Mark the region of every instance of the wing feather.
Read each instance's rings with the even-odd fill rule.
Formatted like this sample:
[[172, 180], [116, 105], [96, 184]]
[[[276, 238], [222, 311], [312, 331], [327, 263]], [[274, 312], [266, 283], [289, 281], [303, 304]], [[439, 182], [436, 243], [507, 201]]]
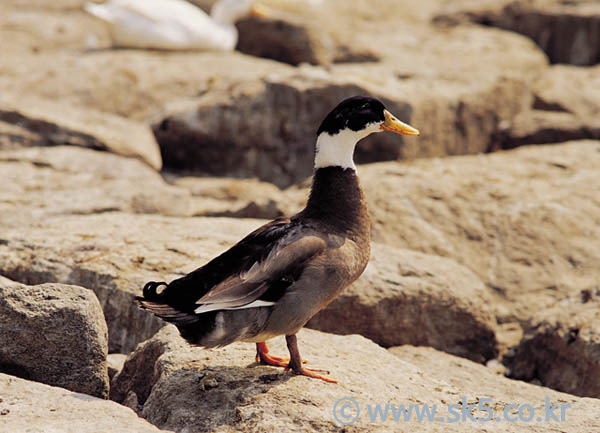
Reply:
[[270, 287], [269, 282], [281, 278], [292, 268], [302, 265], [309, 259], [326, 248], [326, 241], [316, 236], [306, 236], [295, 239], [290, 239], [290, 235], [287, 239], [283, 239], [273, 248], [264, 260], [254, 262], [249, 270], [229, 277], [213, 288], [195, 303], [199, 305], [213, 305], [220, 309], [243, 306], [256, 300]]
[[[231, 248], [205, 265], [186, 275], [169, 283], [163, 291], [158, 294], [156, 289], [144, 291], [144, 297], [137, 300], [144, 303], [145, 308], [166, 319], [181, 319], [173, 312], [181, 312], [192, 316], [210, 311], [226, 309], [249, 308], [270, 305], [285, 292], [285, 288], [298, 278], [308, 261], [325, 250], [328, 244], [328, 240], [311, 228], [286, 218], [280, 218], [262, 226], [247, 236]], [[169, 309], [163, 310], [157, 305], [166, 305]], [[147, 283], [153, 287], [163, 283]]]

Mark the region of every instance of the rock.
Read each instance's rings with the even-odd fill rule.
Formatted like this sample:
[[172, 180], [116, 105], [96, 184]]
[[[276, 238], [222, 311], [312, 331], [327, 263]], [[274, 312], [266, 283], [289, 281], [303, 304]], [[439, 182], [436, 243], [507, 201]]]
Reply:
[[[253, 365], [255, 351], [254, 344], [235, 343], [224, 348], [209, 350], [190, 347], [181, 340], [175, 328], [169, 325], [149, 341], [141, 345], [129, 358], [122, 373], [115, 379], [121, 395], [134, 393], [141, 397], [143, 417], [161, 428], [172, 429], [179, 432], [230, 431], [304, 431], [339, 432], [343, 427], [348, 431], [382, 432], [397, 431], [399, 425], [389, 417], [385, 423], [378, 419], [371, 423], [367, 404], [437, 405], [436, 410], [446, 412], [449, 405], [461, 402], [463, 395], [471, 405], [484, 396], [494, 398], [489, 405], [498, 416], [510, 404], [530, 404], [537, 411], [543, 411], [546, 396], [552, 404], [570, 404], [562, 430], [577, 431], [595, 431], [600, 425], [597, 419], [597, 400], [579, 398], [504, 378], [495, 374], [485, 367], [429, 349], [413, 348], [398, 358], [361, 336], [334, 336], [304, 329], [298, 334], [300, 351], [312, 367], [327, 368], [340, 383], [334, 384], [284, 373], [281, 368]], [[344, 427], [334, 419], [334, 405], [343, 398], [352, 399], [359, 405], [360, 413], [355, 423]], [[496, 422], [485, 426], [491, 432], [548, 431], [548, 424]], [[439, 432], [439, 423], [418, 421], [402, 423], [402, 431]], [[474, 423], [444, 423], [444, 432], [480, 431], [481, 427]], [[275, 338], [270, 345], [273, 353], [284, 354], [286, 350], [282, 338]], [[345, 408], [346, 415], [355, 415], [354, 408]], [[509, 408], [506, 413], [512, 418], [516, 413]], [[339, 406], [336, 415], [342, 419]], [[477, 412], [476, 416], [484, 417], [485, 413]]]
[[534, 90], [535, 97], [539, 105], [533, 108], [545, 109], [543, 107], [555, 107], [555, 110], [568, 112], [584, 118], [600, 115], [600, 65], [593, 67], [577, 67], [566, 65], [554, 65], [547, 69], [536, 84]]
[[178, 187], [189, 190], [192, 196], [192, 215], [197, 216], [220, 216], [236, 218], [254, 218], [273, 219], [285, 215], [285, 196], [281, 190], [272, 184], [254, 179], [214, 178], [204, 178], [188, 176], [175, 179], [172, 183]]
[[[93, 48], [97, 45], [104, 42], [93, 37], [94, 34], [100, 35], [104, 29], [102, 22], [83, 12], [82, 7], [86, 0], [60, 0], [50, 3], [39, 0], [32, 0], [25, 3], [18, 0], [8, 0], [3, 2], [2, 16], [0, 16], [0, 28], [2, 45], [3, 61], [20, 59], [46, 51], [54, 53], [60, 50], [68, 50], [78, 54], [85, 49]], [[74, 75], [71, 79], [78, 79]]]
[[[417, 366], [425, 377], [437, 377], [442, 374], [449, 386], [455, 387], [459, 394], [468, 396], [469, 403], [475, 403], [485, 398], [492, 398], [491, 406], [496, 415], [510, 404], [522, 405], [527, 404], [534, 406], [537, 415], [543, 417], [541, 421], [528, 423], [525, 432], [528, 428], [534, 431], [538, 428], [542, 431], [549, 431], [552, 427], [545, 418], [544, 408], [546, 397], [550, 399], [551, 405], [558, 404], [553, 413], [560, 419], [560, 404], [572, 404], [570, 408], [565, 408], [565, 422], [561, 422], [560, 430], [569, 431], [592, 431], [596, 429], [597, 420], [578, 420], [574, 414], [573, 409], [580, 404], [590, 404], [597, 407], [598, 399], [578, 399], [578, 404], [572, 400], [576, 398], [568, 394], [562, 394], [537, 386], [532, 386], [521, 382], [508, 379], [491, 371], [487, 368], [462, 358], [457, 358], [447, 354], [438, 352], [431, 348], [406, 346], [390, 348], [389, 352], [406, 362]], [[508, 429], [500, 431], [512, 431], [510, 427], [497, 422], [485, 425], [493, 431], [494, 426]], [[516, 409], [511, 411], [511, 417], [516, 417]], [[597, 413], [597, 409], [592, 409], [590, 413]], [[510, 425], [516, 427], [517, 423]]]
[[[77, 107], [35, 98], [23, 98], [21, 94], [17, 97], [8, 98], [4, 94], [0, 100], [0, 137], [8, 135], [9, 140], [3, 137], [0, 141], [0, 148], [19, 146], [52, 146], [70, 144], [100, 150], [107, 150], [122, 155], [138, 158], [157, 170], [161, 170], [162, 162], [158, 146], [150, 130], [146, 125], [114, 115], [97, 111], [87, 108]], [[1, 134], [4, 129], [8, 129], [8, 133]]]
[[109, 380], [112, 380], [116, 374], [118, 374], [122, 369], [124, 364], [127, 357], [126, 354], [114, 353], [112, 354], [108, 354], [107, 359], [107, 366], [108, 370]]
[[323, 34], [313, 26], [307, 26], [295, 15], [290, 14], [283, 19], [271, 18], [249, 18], [242, 20], [236, 24], [240, 35], [236, 49], [246, 54], [267, 58], [297, 66], [302, 63], [315, 64], [328, 64], [333, 60], [331, 50], [327, 50], [322, 42], [324, 38], [327, 42], [326, 35], [322, 40], [318, 36]]
[[[108, 113], [139, 122], [147, 123], [163, 111], [163, 107], [172, 101], [202, 94], [215, 86], [244, 79], [259, 77], [293, 67], [268, 60], [250, 57], [237, 53], [158, 52], [143, 50], [109, 50], [110, 38], [107, 30], [101, 27], [98, 40], [107, 42], [98, 49], [83, 53], [73, 50], [43, 50], [36, 54], [22, 54], [17, 57], [6, 56], [1, 59], [0, 94], [10, 93], [32, 98], [48, 100], [59, 100], [61, 105], [77, 107]], [[36, 24], [42, 27], [43, 20]]]
[[373, 10], [373, 5], [361, 0], [353, 3], [352, 12], [348, 11], [343, 1], [335, 0], [326, 2], [319, 0], [308, 1], [296, 0], [269, 0], [261, 3], [270, 9], [266, 17], [258, 18], [252, 17], [239, 21], [237, 25], [240, 36], [236, 49], [243, 53], [272, 59], [297, 66], [301, 64], [326, 65], [333, 63], [352, 63], [375, 62], [381, 59], [374, 51], [372, 46], [362, 43], [356, 37], [357, 32], [365, 31], [364, 22], [354, 20], [352, 30], [348, 25], [353, 13], [360, 14], [367, 10]]
[[190, 272], [229, 247], [265, 221], [259, 220], [237, 220], [225, 218], [172, 218], [153, 215], [137, 215], [113, 212], [99, 214], [48, 216], [29, 227], [25, 237], [21, 226], [4, 230], [0, 236], [0, 273], [14, 280], [29, 284], [56, 282], [79, 285], [93, 290], [100, 301], [108, 327], [110, 353], [128, 353], [140, 342], [151, 336], [165, 323], [141, 310], [133, 302], [134, 296], [140, 295], [144, 283], [150, 280], [170, 280]]
[[153, 387], [163, 373], [162, 368], [169, 368], [171, 364], [163, 360], [166, 353], [177, 351], [188, 351], [189, 347], [185, 341], [181, 339], [177, 330], [173, 325], [167, 325], [151, 338], [139, 344], [126, 360], [121, 370], [115, 377], [112, 382], [110, 399], [121, 403], [133, 393], [138, 401], [143, 404], [148, 398]]
[[519, 345], [507, 353], [503, 360], [511, 378], [529, 381], [537, 381], [543, 385], [564, 392], [581, 396], [600, 397], [600, 292], [597, 286], [589, 290], [585, 290], [576, 298], [565, 298], [554, 307], [540, 313], [532, 321]]
[[[328, 7], [337, 8], [340, 24], [333, 25], [336, 31], [353, 33], [347, 44], [358, 47], [369, 47], [381, 62], [335, 64], [324, 67], [279, 68], [267, 74], [258, 73], [215, 83], [198, 97], [174, 100], [154, 122], [153, 129], [161, 148], [166, 168], [212, 176], [226, 174], [237, 177], [257, 177], [285, 187], [304, 178], [311, 173], [315, 132], [326, 113], [345, 97], [367, 93], [380, 98], [401, 118], [421, 129], [422, 135], [417, 139], [380, 134], [365, 139], [357, 149], [356, 160], [361, 163], [387, 160], [483, 152], [488, 150], [503, 121], [509, 121], [532, 104], [531, 84], [546, 66], [546, 58], [528, 39], [507, 32], [470, 26], [443, 29], [405, 17], [380, 15], [391, 21], [397, 17], [406, 28], [405, 33], [389, 32], [382, 36], [381, 27], [393, 23], [352, 19], [357, 13], [361, 18], [374, 15], [372, 2], [360, 2], [358, 12], [339, 2], [327, 2]], [[500, 65], [507, 57], [515, 67], [510, 72]], [[491, 54], [503, 51], [504, 60]], [[465, 50], [473, 51], [473, 56], [463, 56]], [[444, 70], [440, 76], [435, 70]]]
[[571, 0], [567, 1], [557, 0], [520, 0], [511, 2], [499, 11], [481, 10], [476, 7], [467, 11], [473, 21], [517, 32], [532, 38], [545, 52], [552, 63], [564, 63], [582, 66], [595, 64], [600, 62], [600, 49], [597, 43], [597, 36], [600, 29], [600, 6], [595, 2], [584, 0]]
[[91, 291], [81, 287], [56, 284], [46, 284], [31, 286], [3, 281], [0, 286], [0, 339], [3, 343], [0, 347], [0, 371], [6, 373], [102, 398], [108, 398], [109, 384], [106, 361], [107, 351], [107, 329], [98, 300]]
[[588, 139], [600, 139], [600, 123], [597, 119], [600, 112], [600, 94], [597, 90], [600, 86], [600, 66], [592, 67], [576, 67], [564, 65], [556, 65], [547, 69], [536, 83], [534, 89], [533, 110], [523, 112], [511, 122], [505, 126], [498, 139], [497, 148], [512, 148], [523, 145], [557, 143], [571, 140]]
[[[571, 113], [545, 109], [547, 110], [533, 110], [523, 113], [515, 119], [499, 133], [493, 146], [494, 150], [503, 149], [509, 149], [527, 145], [561, 143], [574, 140], [600, 140], [600, 123], [596, 117], [590, 116], [582, 117]], [[540, 105], [545, 104], [541, 99], [536, 100]], [[548, 107], [560, 107], [560, 105], [544, 105]]]
[[444, 351], [482, 362], [496, 356], [494, 332], [496, 328], [495, 319], [488, 306], [493, 304], [493, 298], [481, 280], [466, 268], [451, 260], [373, 243], [371, 260], [363, 276], [338, 296], [327, 308], [319, 313], [308, 323], [308, 327], [338, 334], [360, 334], [385, 347], [407, 344], [431, 346]]
[[600, 213], [597, 192], [600, 188], [598, 173], [600, 166], [600, 141], [577, 141], [551, 146], [539, 146], [487, 155], [414, 161], [410, 163], [383, 163], [360, 167], [360, 174], [371, 211], [374, 241], [451, 258], [475, 272], [496, 295], [494, 307], [499, 323], [516, 322], [522, 323], [562, 299], [597, 285], [600, 267], [597, 247], [600, 243], [600, 228], [597, 217]]
[[74, 214], [83, 215], [119, 211], [134, 213], [153, 213], [184, 216], [192, 214], [190, 194], [186, 190], [167, 185], [158, 173], [138, 160], [118, 156], [110, 153], [70, 146], [34, 147], [0, 152], [0, 169], [5, 180], [0, 187], [0, 221], [3, 226], [22, 226], [25, 220], [40, 221], [47, 217]]
[[2, 431], [9, 432], [31, 432], [94, 433], [113, 431], [118, 432], [133, 431], [141, 433], [157, 433], [163, 431], [156, 428], [146, 421], [137, 417], [134, 412], [116, 403], [50, 386], [25, 380], [0, 373], [0, 419], [2, 423]]

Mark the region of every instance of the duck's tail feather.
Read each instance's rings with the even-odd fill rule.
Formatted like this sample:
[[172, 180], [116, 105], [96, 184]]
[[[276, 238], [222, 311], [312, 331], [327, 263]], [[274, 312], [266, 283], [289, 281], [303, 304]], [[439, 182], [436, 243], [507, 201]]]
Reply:
[[156, 282], [152, 281], [147, 283], [143, 289], [143, 296], [135, 298], [136, 302], [140, 308], [150, 312], [166, 321], [178, 325], [188, 325], [196, 322], [199, 320], [199, 316], [193, 313], [186, 313], [170, 305], [164, 301], [166, 289], [159, 293], [158, 292], [158, 288], [162, 286], [168, 287], [167, 282]]
[[[167, 282], [162, 282], [150, 281], [144, 285], [143, 290], [143, 299], [150, 301], [158, 301], [164, 298], [165, 293], [168, 286]], [[158, 288], [165, 285], [165, 290], [158, 294]]]

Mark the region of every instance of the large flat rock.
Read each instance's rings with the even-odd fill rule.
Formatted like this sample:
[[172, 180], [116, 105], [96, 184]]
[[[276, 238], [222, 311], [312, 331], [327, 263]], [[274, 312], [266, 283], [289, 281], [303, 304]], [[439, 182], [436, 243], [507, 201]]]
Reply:
[[109, 385], [106, 360], [108, 343], [107, 329], [99, 302], [94, 294], [85, 288], [58, 284], [45, 284], [29, 286], [4, 280], [0, 281], [0, 339], [3, 343], [0, 347], [0, 372], [6, 373], [102, 398], [108, 398]]
[[[498, 376], [485, 367], [431, 350], [409, 349], [397, 357], [361, 336], [334, 336], [308, 330], [299, 332], [299, 348], [309, 366], [327, 368], [340, 383], [331, 384], [305, 377], [293, 376], [279, 368], [254, 365], [254, 344], [236, 343], [221, 349], [208, 350], [192, 348], [182, 341], [174, 327], [168, 325], [152, 339], [141, 345], [130, 357], [114, 383], [119, 390], [119, 401], [125, 395], [137, 397], [143, 417], [159, 427], [182, 432], [230, 432], [305, 431], [338, 432], [342, 429], [352, 432], [398, 432], [399, 424], [390, 416], [385, 423], [379, 418], [370, 419], [367, 405], [436, 405], [436, 414], [433, 422], [401, 421], [402, 432], [460, 432], [481, 431], [482, 426], [491, 432], [506, 432], [593, 431], [598, 429], [598, 400], [580, 398]], [[530, 422], [440, 422], [439, 417], [448, 415], [447, 409], [450, 404], [460, 404], [463, 397], [470, 406], [485, 397], [491, 398], [487, 404], [496, 416], [517, 417], [516, 410], [506, 409], [509, 404], [530, 404], [537, 416], [543, 416], [546, 397], [553, 404], [569, 404], [564, 423]], [[358, 404], [360, 412], [354, 423], [344, 426], [334, 419], [334, 405], [339, 421], [351, 420], [357, 413], [353, 405], [342, 410], [339, 405], [346, 402]], [[284, 339], [273, 339], [272, 349], [273, 353], [285, 353]], [[476, 417], [486, 417], [485, 412], [473, 411]]]
[[600, 110], [600, 66], [586, 67], [578, 67], [567, 65], [553, 65], [544, 72], [534, 86], [534, 98], [532, 102], [532, 110], [523, 112], [511, 122], [507, 123], [499, 135], [496, 146], [502, 148], [512, 148], [529, 144], [545, 144], [584, 139], [600, 139], [600, 123], [597, 118]]
[[[0, 220], [3, 226], [20, 226], [26, 221], [39, 221], [51, 216], [96, 214], [113, 211], [122, 211], [135, 214], [142, 213], [190, 216], [193, 207], [187, 190], [167, 185], [156, 171], [136, 159], [120, 157], [111, 153], [71, 146], [52, 147], [33, 147], [0, 151], [0, 167], [5, 181], [0, 185]], [[13, 212], [17, 207], [20, 212]]]
[[597, 285], [600, 264], [597, 252], [600, 243], [599, 206], [600, 179], [597, 174], [600, 167], [600, 141], [579, 141], [553, 146], [531, 147], [487, 155], [416, 161], [412, 163], [385, 163], [366, 166], [359, 170], [367, 194], [373, 221], [373, 236], [375, 241], [452, 258], [474, 271], [498, 296], [498, 307], [507, 302], [497, 313], [501, 321], [526, 320], [561, 299]]
[[110, 401], [105, 400], [55, 387], [29, 381], [0, 373], [0, 394], [2, 398], [0, 403], [1, 432], [87, 433], [124, 432], [157, 433], [162, 431], [136, 415], [132, 410]]
[[82, 107], [76, 107], [45, 99], [14, 94], [9, 97], [4, 93], [0, 99], [0, 148], [10, 148], [28, 146], [54, 146], [68, 144], [100, 150], [104, 150], [130, 157], [138, 158], [156, 170], [162, 169], [162, 161], [159, 149], [150, 129], [144, 124], [112, 114]]
[[[308, 69], [285, 74], [274, 75], [237, 82], [220, 89], [209, 91], [194, 100], [187, 99], [169, 104], [166, 115], [153, 124], [153, 130], [160, 145], [166, 168], [173, 170], [215, 176], [224, 174], [237, 177], [257, 177], [284, 187], [304, 178], [311, 173], [314, 156], [315, 131], [326, 114], [341, 100], [352, 95], [374, 93], [363, 86], [357, 85], [351, 80], [331, 77], [326, 71], [316, 75]], [[403, 138], [380, 135], [364, 146], [357, 158], [371, 160], [386, 160], [398, 158]], [[410, 120], [411, 107], [406, 103], [386, 100], [389, 109], [402, 119]]]
[[23, 51], [13, 56], [4, 56], [0, 61], [3, 73], [0, 79], [0, 92], [57, 101], [76, 109], [87, 109], [108, 113], [129, 119], [144, 122], [159, 115], [168, 103], [175, 100], [197, 96], [222, 83], [233, 82], [291, 68], [287, 65], [264, 59], [255, 58], [237, 53], [167, 52], [139, 50], [92, 50], [56, 49], [42, 49], [35, 53]]
[[[71, 146], [32, 147], [0, 151], [0, 168], [6, 181], [0, 185], [0, 220], [5, 227], [23, 225], [23, 218], [39, 220], [47, 216], [72, 215], [85, 215], [119, 211], [135, 214], [158, 214], [172, 216], [220, 216], [254, 218], [273, 218], [283, 215], [279, 203], [284, 202], [284, 194], [273, 184], [247, 179], [182, 177], [169, 179], [172, 184], [167, 183], [159, 173], [137, 160], [118, 156], [111, 153]], [[17, 213], [13, 211], [16, 206], [21, 210]]]
[[[599, 399], [585, 398], [575, 402], [572, 395], [552, 391], [540, 386], [534, 386], [518, 381], [508, 379], [497, 373], [493, 369], [479, 365], [465, 359], [457, 358], [447, 354], [438, 352], [430, 348], [406, 346], [390, 348], [389, 352], [405, 362], [418, 366], [419, 370], [427, 377], [436, 377], [441, 374], [448, 384], [457, 388], [461, 394], [471, 396], [467, 398], [469, 404], [473, 404], [485, 398], [491, 398], [490, 407], [494, 410], [495, 414], [506, 409], [509, 404], [515, 404], [519, 406], [526, 404], [533, 405], [536, 415], [528, 425], [532, 432], [538, 428], [542, 431], [593, 431], [597, 429], [597, 420], [580, 424], [572, 409], [590, 404], [586, 410], [589, 415], [596, 416], [600, 413]], [[553, 421], [547, 422], [545, 410], [547, 397], [550, 401], [550, 406], [557, 405], [553, 413], [558, 418], [559, 422]], [[569, 404], [573, 406], [564, 409], [564, 421], [560, 421], [561, 404]], [[514, 419], [517, 415], [517, 408], [509, 408], [509, 415]], [[495, 431], [492, 424], [487, 424], [491, 431]], [[542, 421], [536, 418], [541, 415]], [[527, 410], [522, 413], [527, 414]]]
[[286, 201], [286, 196], [281, 189], [270, 183], [260, 181], [254, 178], [246, 179], [240, 179], [224, 177], [214, 177], [176, 176], [173, 180], [173, 185], [188, 191], [191, 195], [191, 212], [193, 216], [219, 216], [241, 218], [256, 218], [273, 219], [285, 215], [281, 204]]
[[533, 108], [544, 108], [567, 112], [583, 117], [597, 116], [600, 112], [600, 65], [589, 67], [578, 67], [567, 65], [553, 65], [544, 72], [539, 81], [535, 84], [534, 93], [536, 101], [539, 105]]
[[500, 132], [494, 145], [495, 150], [502, 149], [510, 149], [522, 146], [530, 145], [559, 143], [576, 140], [600, 140], [600, 122], [597, 116], [583, 116], [571, 113], [562, 109], [558, 110], [554, 109], [562, 106], [560, 102], [555, 105], [546, 105], [544, 101], [537, 99], [537, 103], [545, 109], [534, 109], [523, 113], [516, 118]]

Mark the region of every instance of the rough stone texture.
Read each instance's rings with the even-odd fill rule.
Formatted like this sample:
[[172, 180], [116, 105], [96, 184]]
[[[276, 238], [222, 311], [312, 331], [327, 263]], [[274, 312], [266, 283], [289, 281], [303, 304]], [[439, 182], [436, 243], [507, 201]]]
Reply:
[[107, 329], [98, 300], [91, 291], [80, 287], [55, 284], [46, 284], [30, 286], [2, 281], [0, 287], [0, 371], [6, 373], [102, 398], [108, 398], [109, 384], [106, 361], [107, 351]]
[[20, 227], [25, 220], [41, 221], [44, 217], [76, 214], [81, 215], [118, 211], [133, 213], [153, 213], [184, 216], [192, 213], [191, 196], [186, 190], [167, 185], [158, 173], [138, 160], [122, 157], [109, 153], [69, 146], [48, 147], [36, 147], [0, 152], [0, 168], [4, 182], [0, 186], [0, 221], [4, 227], [11, 226]]
[[496, 343], [494, 335], [496, 323], [490, 307], [493, 303], [489, 290], [475, 274], [452, 260], [382, 245], [374, 244], [369, 265], [361, 278], [336, 298], [332, 303], [309, 322], [308, 327], [338, 334], [360, 334], [385, 347], [407, 344], [431, 346], [441, 350], [482, 362], [496, 356]]
[[580, 139], [600, 139], [600, 123], [597, 118], [600, 110], [600, 66], [592, 67], [577, 67], [565, 65], [554, 65], [546, 70], [535, 84], [534, 89], [534, 98], [531, 111], [525, 111], [515, 118], [512, 122], [508, 122], [499, 134], [496, 148], [513, 148], [521, 145], [554, 143]]
[[109, 380], [113, 379], [115, 375], [121, 371], [125, 362], [127, 355], [118, 353], [114, 353], [112, 354], [108, 354], [107, 359], [107, 366], [108, 370]]
[[[102, 152], [70, 146], [59, 146], [51, 148], [40, 147], [0, 151], [0, 169], [5, 180], [0, 186], [0, 221], [4, 227], [22, 225], [24, 217], [38, 220], [44, 217], [64, 215], [85, 215], [119, 211], [136, 214], [158, 214], [172, 216], [223, 216], [245, 218], [274, 218], [284, 213], [285, 194], [272, 184], [246, 179], [176, 177], [167, 175], [172, 185], [167, 184], [160, 175], [146, 165], [134, 159], [120, 157], [107, 152]], [[305, 200], [304, 191], [300, 191], [299, 201]], [[15, 207], [19, 207], [19, 212], [14, 212]]]
[[[267, 74], [258, 73], [214, 84], [197, 98], [188, 98], [169, 104], [153, 126], [167, 167], [186, 169], [205, 174], [227, 173], [237, 176], [254, 176], [285, 186], [310, 174], [316, 130], [324, 115], [344, 97], [364, 93], [380, 97], [399, 117], [421, 129], [422, 134], [418, 139], [401, 137], [390, 134], [378, 134], [367, 138], [357, 150], [356, 159], [360, 162], [482, 152], [489, 148], [503, 121], [510, 120], [531, 105], [530, 84], [546, 66], [546, 60], [530, 41], [506, 32], [469, 26], [442, 29], [407, 23], [406, 28], [411, 38], [387, 35], [390, 40], [384, 39], [378, 27], [364, 30], [377, 33], [380, 63], [336, 64], [325, 69], [306, 66], [298, 69], [280, 68]], [[514, 67], [509, 70], [498, 65], [497, 51], [502, 51]], [[466, 49], [474, 55], [463, 56]], [[444, 70], [443, 76], [438, 76], [437, 70]]]
[[[471, 404], [484, 397], [491, 397], [494, 401], [490, 405], [496, 413], [508, 404], [531, 404], [536, 409], [536, 415], [543, 414], [544, 397], [549, 397], [553, 404], [568, 404], [573, 396], [554, 392], [542, 387], [527, 385], [521, 382], [508, 379], [497, 373], [493, 368], [481, 366], [467, 360], [438, 352], [433, 349], [422, 347], [403, 346], [389, 349], [389, 352], [406, 362], [417, 365], [426, 377], [442, 375], [445, 381], [450, 385], [462, 390], [461, 395], [468, 395]], [[541, 431], [572, 432], [597, 430], [596, 421], [587, 426], [582, 425], [576, 426], [571, 422], [577, 422], [574, 410], [580, 403], [572, 403], [572, 408], [568, 408], [565, 412], [565, 423], [547, 422], [534, 420], [528, 424], [533, 432], [537, 426]], [[597, 399], [586, 398], [578, 400], [584, 404], [590, 404], [589, 415], [596, 416], [600, 411]], [[511, 416], [516, 416], [516, 410], [511, 410]], [[560, 409], [556, 409], [554, 415], [560, 414]], [[542, 412], [537, 412], [542, 405]], [[485, 426], [494, 427], [493, 423]], [[461, 426], [466, 423], [457, 423]]]
[[220, 216], [238, 218], [254, 218], [273, 219], [284, 215], [281, 204], [285, 199], [284, 193], [273, 184], [252, 179], [218, 178], [203, 178], [187, 176], [173, 179], [173, 185], [187, 190], [192, 194], [191, 205], [191, 214], [195, 216]]
[[332, 62], [331, 52], [324, 47], [323, 39], [319, 38], [319, 32], [313, 28], [309, 28], [298, 20], [297, 16], [289, 14], [286, 19], [268, 18], [248, 18], [236, 23], [240, 36], [236, 49], [247, 54], [271, 59], [294, 65], [298, 65], [302, 63], [315, 64], [326, 64]]
[[[538, 312], [573, 294], [597, 285], [599, 265], [597, 255], [599, 206], [597, 174], [600, 163], [600, 142], [573, 142], [562, 145], [526, 148], [491, 155], [362, 166], [359, 171], [367, 193], [374, 225], [374, 241], [451, 258], [474, 271], [490, 289], [491, 307], [500, 324], [496, 337], [504, 348], [520, 339], [520, 328]], [[190, 271], [232, 244], [261, 223], [257, 221], [235, 222], [225, 219], [198, 218], [187, 220], [108, 213], [102, 215], [49, 217], [37, 222], [26, 238], [18, 226], [0, 235], [1, 272], [13, 279], [33, 284], [50, 281], [78, 284], [95, 290], [104, 307], [109, 327], [111, 352], [130, 350], [158, 329], [160, 323], [131, 304], [132, 298], [149, 279], [169, 279]], [[303, 187], [289, 189], [276, 207], [287, 215], [302, 208], [308, 191]], [[215, 194], [216, 200], [231, 194], [226, 192]], [[51, 260], [56, 257], [65, 257], [60, 263]]]
[[70, 144], [100, 150], [106, 150], [126, 156], [138, 158], [157, 170], [162, 168], [162, 160], [158, 146], [148, 126], [125, 118], [87, 108], [75, 107], [38, 98], [24, 98], [20, 95], [8, 98], [3, 94], [0, 103], [0, 148], [19, 146], [52, 146]]
[[[354, 28], [343, 25], [351, 19], [351, 14], [347, 9], [347, 4], [339, 0], [328, 1], [316, 0], [268, 0], [260, 3], [269, 8], [268, 17], [259, 18], [253, 17], [242, 20], [237, 24], [240, 36], [236, 49], [247, 54], [268, 58], [294, 65], [305, 63], [312, 65], [351, 62], [373, 62], [380, 59], [371, 46], [364, 44], [356, 43], [356, 26], [363, 23], [354, 22]], [[368, 9], [373, 9], [374, 4], [359, 0], [352, 4], [352, 13], [361, 14]]]
[[[527, 145], [560, 143], [568, 141], [589, 139], [600, 140], [600, 122], [597, 117], [592, 116], [582, 117], [574, 114], [546, 109], [547, 110], [532, 110], [521, 114], [503, 129], [498, 134], [492, 146], [493, 150], [514, 148]], [[539, 104], [544, 104], [539, 99]]]
[[68, 391], [63, 389], [29, 381], [0, 373], [0, 432], [89, 433], [124, 432], [157, 433], [162, 431], [146, 421], [137, 417], [133, 411], [113, 402], [78, 393]]
[[545, 386], [580, 396], [600, 397], [600, 290], [597, 286], [589, 290], [584, 290], [577, 297], [564, 299], [555, 306], [537, 315], [519, 345], [510, 351], [502, 360], [508, 368], [508, 374], [513, 378], [529, 381], [537, 381]]
[[[546, 395], [553, 404], [564, 403], [573, 405], [566, 413], [566, 423], [513, 423], [503, 422], [485, 423], [486, 430], [492, 432], [526, 432], [593, 431], [598, 429], [598, 400], [579, 398], [504, 378], [485, 367], [429, 349], [407, 348], [400, 359], [361, 336], [334, 336], [308, 330], [299, 332], [299, 348], [309, 366], [327, 368], [340, 383], [330, 384], [304, 377], [292, 376], [278, 368], [253, 365], [255, 350], [253, 344], [237, 343], [222, 349], [207, 350], [190, 347], [181, 340], [175, 328], [169, 325], [149, 341], [140, 346], [129, 358], [122, 373], [115, 379], [120, 397], [136, 394], [143, 406], [142, 415], [157, 426], [181, 432], [279, 431], [364, 432], [385, 432], [398, 431], [398, 425], [394, 420], [370, 422], [366, 404], [437, 404], [438, 416], [445, 415], [448, 405], [461, 402], [461, 397], [465, 396], [469, 404], [477, 403], [477, 398], [492, 397], [494, 402], [489, 405], [498, 416], [508, 404], [531, 404], [537, 412], [543, 410]], [[402, 421], [402, 432], [460, 432], [481, 431], [481, 424], [469, 422], [453, 423]], [[355, 424], [344, 427], [333, 419], [334, 403], [343, 397], [355, 399], [362, 410]], [[285, 345], [280, 337], [271, 344], [273, 353], [285, 354]], [[514, 410], [509, 412], [511, 417], [517, 415]], [[481, 411], [474, 416], [486, 416]]]
[[475, 272], [498, 296], [497, 314], [500, 321], [527, 320], [533, 312], [543, 310], [562, 298], [597, 285], [600, 263], [597, 251], [600, 240], [600, 179], [597, 174], [600, 167], [600, 142], [581, 141], [552, 146], [527, 148], [487, 155], [415, 161], [411, 163], [384, 163], [361, 167], [360, 173], [372, 213], [374, 241], [452, 258]]
[[542, 109], [546, 107], [553, 108], [558, 111], [565, 111], [585, 118], [600, 115], [600, 66], [590, 67], [577, 67], [565, 65], [553, 65], [544, 72], [539, 81], [535, 82], [534, 93], [537, 105], [533, 107]]
[[473, 21], [517, 32], [532, 38], [545, 52], [552, 63], [564, 63], [576, 65], [592, 65], [600, 62], [600, 48], [597, 43], [600, 32], [600, 5], [594, 0], [519, 0], [510, 3], [500, 10], [482, 11], [478, 7], [468, 12]]

